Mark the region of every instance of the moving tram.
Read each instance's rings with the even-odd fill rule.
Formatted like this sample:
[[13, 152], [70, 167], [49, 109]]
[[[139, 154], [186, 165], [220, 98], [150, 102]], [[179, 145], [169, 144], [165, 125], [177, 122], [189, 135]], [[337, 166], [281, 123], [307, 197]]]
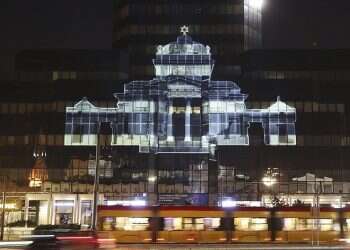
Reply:
[[347, 225], [350, 221], [350, 209], [320, 208], [317, 212], [309, 207], [268, 208], [252, 207], [238, 207], [230, 209], [224, 208], [187, 206], [134, 207], [116, 206], [99, 206], [98, 215], [98, 225], [100, 234], [106, 237], [115, 239], [117, 243], [264, 243], [278, 242], [283, 243], [306, 243], [310, 242], [333, 243], [345, 241], [350, 237], [350, 230]]

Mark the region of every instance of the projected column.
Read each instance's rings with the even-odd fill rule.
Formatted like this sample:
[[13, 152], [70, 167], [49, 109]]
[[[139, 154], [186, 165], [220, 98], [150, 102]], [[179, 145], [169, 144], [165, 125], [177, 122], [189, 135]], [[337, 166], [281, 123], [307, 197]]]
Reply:
[[168, 113], [167, 130], [167, 141], [173, 142], [174, 141], [173, 130], [173, 112], [174, 114], [173, 102], [170, 98], [169, 100], [168, 109]]
[[188, 99], [186, 101], [185, 119], [185, 142], [190, 142], [191, 140], [191, 116], [192, 110], [191, 105], [191, 101], [192, 100]]

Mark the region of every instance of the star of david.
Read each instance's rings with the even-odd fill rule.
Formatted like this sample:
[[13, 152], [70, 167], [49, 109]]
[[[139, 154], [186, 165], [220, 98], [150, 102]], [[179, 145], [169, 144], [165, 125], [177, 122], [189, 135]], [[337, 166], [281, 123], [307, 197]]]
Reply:
[[188, 32], [189, 34], [189, 27], [185, 25], [181, 27], [180, 32], [181, 33], [185, 36], [187, 35]]

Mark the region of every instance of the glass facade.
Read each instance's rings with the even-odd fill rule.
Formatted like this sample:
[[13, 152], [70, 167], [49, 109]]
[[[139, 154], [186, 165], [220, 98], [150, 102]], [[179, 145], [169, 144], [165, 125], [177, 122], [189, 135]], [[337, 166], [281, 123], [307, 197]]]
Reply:
[[[158, 48], [156, 38], [148, 52], [151, 56], [144, 63], [155, 80], [135, 81], [127, 84], [125, 93], [120, 83], [115, 82], [116, 77], [102, 72], [114, 72], [118, 67], [114, 60], [106, 60], [103, 67], [86, 59], [83, 52], [73, 57], [68, 55], [75, 51], [47, 54], [36, 51], [16, 57], [16, 71], [18, 77], [15, 82], [1, 82], [0, 109], [0, 167], [3, 174], [10, 178], [6, 190], [19, 193], [19, 197], [23, 192], [68, 193], [80, 194], [93, 192], [96, 132], [91, 122], [101, 118], [103, 122], [101, 131], [100, 192], [104, 193], [107, 200], [124, 201], [134, 201], [135, 197], [148, 200], [150, 204], [206, 204], [212, 200], [213, 194], [244, 200], [259, 200], [262, 194], [276, 193], [293, 194], [313, 194], [321, 188], [324, 194], [342, 194], [344, 201], [350, 192], [350, 172], [348, 166], [350, 161], [349, 98], [349, 64], [350, 52], [346, 50], [283, 50], [269, 51], [255, 50], [244, 53], [241, 63], [243, 71], [239, 84], [241, 88], [228, 81], [216, 81], [215, 71], [225, 63], [225, 49], [220, 49], [226, 41], [217, 33], [208, 40], [199, 34], [194, 37], [211, 45], [208, 53], [207, 47], [194, 42], [195, 46], [189, 55], [180, 54], [184, 47], [175, 49], [176, 42]], [[266, 142], [273, 141], [271, 137], [266, 138], [263, 123], [253, 121], [248, 128], [241, 125], [251, 118], [250, 114], [264, 115], [276, 101], [277, 95], [285, 103], [284, 109], [294, 108], [297, 115], [295, 126], [295, 146], [284, 146], [288, 138], [282, 136], [273, 140], [280, 145], [267, 146]], [[66, 112], [66, 108], [72, 108], [82, 96], [87, 96], [90, 103], [85, 102], [87, 110], [103, 111], [101, 116], [80, 117], [83, 125], [75, 124]], [[230, 102], [232, 88], [233, 94], [250, 95], [242, 103]], [[71, 120], [73, 135], [69, 131], [70, 145], [65, 147], [66, 128], [65, 122]], [[245, 128], [249, 141], [245, 144], [234, 144], [240, 134]], [[289, 129], [283, 121], [281, 127], [271, 129], [283, 135]], [[117, 102], [129, 103], [125, 108], [126, 112], [117, 112]], [[34, 204], [30, 204], [30, 216], [36, 224]], [[220, 61], [219, 66], [213, 68], [214, 62], [211, 57], [214, 53]], [[268, 187], [262, 181], [267, 175], [274, 184]], [[168, 60], [178, 56], [181, 63], [167, 64]], [[210, 156], [212, 142], [216, 147], [215, 157]], [[206, 87], [209, 83], [214, 96], [208, 96]], [[97, 61], [101, 62], [109, 55], [107, 50]], [[155, 87], [151, 98], [149, 84]], [[173, 96], [163, 99], [165, 91]], [[191, 34], [198, 27], [190, 25]], [[238, 28], [234, 25], [229, 25], [232, 31]], [[199, 64], [195, 56], [203, 57]], [[118, 101], [110, 93], [117, 93]], [[115, 127], [110, 127], [110, 118], [114, 123]], [[83, 131], [92, 131], [89, 137]], [[208, 76], [208, 69], [212, 69], [212, 74]], [[244, 113], [243, 122], [239, 113]], [[185, 138], [190, 131], [190, 137]], [[193, 60], [198, 64], [192, 65]]]
[[214, 56], [221, 58], [221, 62], [215, 70], [214, 75], [220, 78], [237, 77], [240, 73], [238, 57], [244, 50], [256, 48], [260, 48], [262, 43], [261, 34], [261, 6], [257, 5], [255, 0], [220, 0], [215, 2], [208, 0], [193, 0], [189, 2], [185, 0], [173, 1], [169, 1], [157, 0], [145, 2], [139, 1], [125, 1], [115, 0], [114, 5], [113, 36], [113, 47], [127, 49], [130, 56], [130, 70], [129, 68], [130, 79], [150, 79], [153, 75], [153, 69], [149, 67], [149, 63], [159, 43], [165, 43], [178, 34], [178, 27], [186, 23], [190, 26], [190, 33], [211, 45]]

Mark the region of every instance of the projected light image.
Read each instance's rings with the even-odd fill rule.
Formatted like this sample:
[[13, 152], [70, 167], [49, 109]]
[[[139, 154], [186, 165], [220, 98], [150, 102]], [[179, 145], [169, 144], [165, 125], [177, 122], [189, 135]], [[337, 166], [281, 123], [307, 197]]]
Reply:
[[264, 144], [269, 145], [296, 145], [295, 123], [296, 119], [296, 109], [281, 101], [279, 97], [268, 107], [264, 109], [247, 109], [245, 102], [249, 95], [243, 94], [236, 83], [229, 81], [215, 81], [211, 79], [214, 62], [211, 56], [210, 47], [196, 42], [188, 35], [188, 29], [185, 25], [181, 29], [182, 35], [178, 36], [176, 41], [163, 46], [158, 46], [156, 56], [153, 62], [155, 69], [155, 76], [153, 80], [147, 81], [135, 81], [125, 84], [123, 93], [115, 93], [116, 103], [115, 108], [99, 108], [84, 98], [72, 107], [66, 107], [65, 145], [95, 145], [98, 124], [107, 123], [111, 128], [111, 145], [122, 146], [138, 146], [141, 152], [199, 152], [208, 153], [220, 145], [249, 145], [249, 127], [253, 124], [260, 124], [264, 133]]

